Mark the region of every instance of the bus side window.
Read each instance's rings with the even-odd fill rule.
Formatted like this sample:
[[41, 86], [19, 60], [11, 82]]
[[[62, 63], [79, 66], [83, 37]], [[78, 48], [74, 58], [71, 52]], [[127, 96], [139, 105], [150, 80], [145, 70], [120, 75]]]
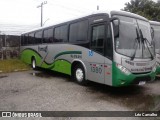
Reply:
[[24, 45], [28, 45], [28, 34], [25, 34], [24, 37]]
[[30, 33], [28, 37], [28, 44], [34, 44], [34, 33]]
[[53, 29], [51, 28], [52, 29], [48, 29], [44, 30], [43, 39], [43, 43], [52, 43], [53, 41]]
[[67, 25], [63, 25], [63, 26], [56, 27], [54, 31], [54, 42], [66, 42], [67, 40], [67, 30], [68, 32], [67, 27], [68, 29]]
[[41, 44], [42, 42], [42, 31], [37, 31], [35, 34], [35, 44]]
[[24, 35], [21, 35], [21, 46], [24, 46]]
[[69, 42], [74, 43], [79, 43], [86, 42], [87, 41], [88, 29], [88, 21], [86, 20], [82, 20], [84, 21], [80, 21], [75, 23], [70, 24], [69, 33]]

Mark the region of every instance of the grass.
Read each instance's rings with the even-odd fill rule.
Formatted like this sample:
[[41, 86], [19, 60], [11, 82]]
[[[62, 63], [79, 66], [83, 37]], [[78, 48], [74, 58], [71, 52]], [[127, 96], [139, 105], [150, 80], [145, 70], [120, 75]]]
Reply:
[[20, 60], [18, 59], [11, 59], [7, 60], [0, 60], [0, 73], [3, 73], [1, 72], [5, 73], [19, 71], [27, 70], [31, 69], [31, 67]]

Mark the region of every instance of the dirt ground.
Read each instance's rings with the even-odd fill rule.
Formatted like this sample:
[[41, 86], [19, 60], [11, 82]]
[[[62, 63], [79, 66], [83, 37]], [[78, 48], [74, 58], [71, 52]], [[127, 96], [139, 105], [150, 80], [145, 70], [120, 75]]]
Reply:
[[[132, 86], [120, 88], [115, 88], [91, 82], [86, 86], [82, 86], [73, 81], [70, 77], [65, 75], [43, 70], [34, 71], [30, 70], [31, 71], [16, 72], [12, 73], [0, 74], [0, 111], [160, 111], [160, 79], [158, 76], [154, 82], [148, 83], [142, 86]], [[148, 120], [153, 119], [151, 120], [156, 120], [160, 119], [160, 118], [152, 118], [154, 117], [142, 118], [137, 117], [123, 118], [95, 117], [90, 118], [78, 117], [62, 117], [58, 118], [38, 118], [36, 119], [59, 120], [90, 120], [98, 120], [96, 119], [108, 120], [112, 119], [119, 120], [123, 119], [124, 120]], [[27, 119], [35, 119], [33, 118], [24, 118]], [[16, 119], [23, 119], [21, 118], [14, 118]], [[13, 118], [7, 118], [12, 120]], [[2, 120], [5, 118], [0, 118]]]

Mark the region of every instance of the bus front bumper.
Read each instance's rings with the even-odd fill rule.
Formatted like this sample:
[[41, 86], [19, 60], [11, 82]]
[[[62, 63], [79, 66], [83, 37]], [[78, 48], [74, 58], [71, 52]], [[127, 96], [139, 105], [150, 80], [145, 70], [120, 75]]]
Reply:
[[112, 86], [117, 87], [126, 86], [138, 84], [145, 83], [150, 81], [154, 81], [155, 80], [156, 72], [151, 71], [151, 72], [143, 74], [135, 74], [129, 73], [131, 74], [127, 75], [117, 68], [116, 65], [113, 65], [112, 72], [113, 73], [112, 76]]

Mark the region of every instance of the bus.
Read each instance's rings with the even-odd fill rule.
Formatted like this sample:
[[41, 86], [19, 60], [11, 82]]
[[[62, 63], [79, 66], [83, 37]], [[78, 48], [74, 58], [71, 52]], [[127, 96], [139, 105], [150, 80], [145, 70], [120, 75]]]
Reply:
[[48, 69], [69, 75], [73, 77], [79, 84], [83, 85], [87, 83], [87, 81], [91, 81], [111, 86], [118, 87], [131, 85], [135, 84], [142, 85], [149, 81], [153, 81], [155, 78], [156, 65], [155, 50], [153, 42], [151, 35], [151, 29], [149, 21], [145, 18], [135, 14], [129, 12], [119, 11], [101, 12], [99, 11], [78, 18], [61, 23], [41, 28], [24, 33], [21, 36], [21, 60], [31, 65], [33, 69], [40, 67]]
[[152, 21], [150, 21], [151, 26], [154, 32], [152, 33], [154, 33], [153, 36], [155, 42], [156, 56], [156, 67], [157, 65], [156, 73], [159, 74], [160, 74], [160, 22]]

